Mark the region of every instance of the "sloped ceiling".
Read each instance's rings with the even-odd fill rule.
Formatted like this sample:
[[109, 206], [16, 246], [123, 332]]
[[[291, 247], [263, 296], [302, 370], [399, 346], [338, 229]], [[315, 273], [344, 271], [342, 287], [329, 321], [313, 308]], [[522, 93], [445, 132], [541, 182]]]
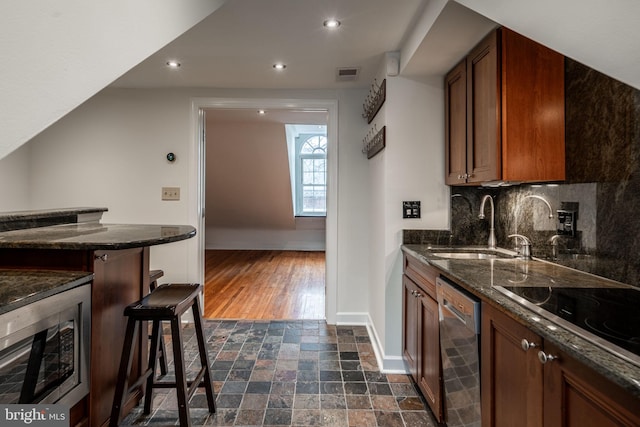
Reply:
[[457, 2], [492, 20], [510, 28], [573, 59], [640, 90], [640, 24], [640, 2], [636, 0], [617, 0], [613, 1], [591, 0], [533, 0], [457, 0]]
[[[640, 88], [640, 24], [640, 2], [636, 0], [605, 2], [601, 0], [481, 0], [316, 0], [312, 1], [290, 0], [166, 0], [161, 6], [151, 0], [78, 3], [73, 0], [61, 0], [54, 2], [0, 2], [0, 14], [2, 63], [0, 67], [0, 112], [3, 122], [0, 158], [27, 141], [116, 79], [115, 85], [123, 87], [161, 87], [274, 88], [348, 88], [369, 86], [386, 51], [402, 50], [403, 75], [413, 78], [439, 76], [479, 40], [478, 35], [495, 24], [504, 25], [561, 53], [636, 88]], [[336, 82], [336, 67], [361, 67], [361, 78], [355, 82]], [[337, 17], [343, 24], [338, 32], [328, 33], [321, 23], [329, 17]], [[179, 73], [168, 73], [164, 65], [169, 57], [183, 60]], [[285, 73], [276, 74], [271, 67], [275, 61], [288, 63]], [[184, 32], [208, 16], [190, 31]]]
[[165, 0], [160, 4], [153, 0], [112, 0], [105, 2], [66, 0], [57, 0], [52, 2], [10, 1], [0, 2], [0, 51], [2, 58], [0, 65], [0, 116], [2, 120], [2, 136], [0, 140], [0, 159], [5, 156], [85, 101], [151, 54], [181, 34], [221, 6], [225, 0]]
[[[563, 54], [635, 87], [640, 89], [640, 57], [637, 53], [640, 42], [640, 25], [636, 25], [640, 12], [640, 2], [636, 0], [618, 0], [611, 2], [596, 0], [531, 1], [527, 0], [328, 0], [307, 1], [291, 0], [232, 0], [191, 30], [162, 49], [118, 80], [115, 85], [125, 87], [172, 87], [179, 86], [241, 88], [339, 88], [368, 87], [380, 65], [384, 52], [401, 50], [402, 76], [419, 79], [441, 77], [494, 26], [504, 25]], [[361, 77], [355, 82], [336, 82], [335, 77], [336, 67], [361, 67]], [[169, 58], [183, 59], [183, 65], [178, 73], [169, 73], [160, 66]], [[329, 32], [320, 24], [329, 17], [336, 17], [343, 22], [338, 31]], [[285, 61], [288, 66], [284, 73], [274, 73], [271, 67], [275, 61]]]

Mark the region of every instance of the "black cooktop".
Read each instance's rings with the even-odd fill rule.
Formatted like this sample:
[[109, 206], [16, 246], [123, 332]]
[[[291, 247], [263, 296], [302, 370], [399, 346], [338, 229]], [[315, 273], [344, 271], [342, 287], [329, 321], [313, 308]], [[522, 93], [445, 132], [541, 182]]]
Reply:
[[[591, 341], [617, 353], [631, 352], [637, 356], [634, 363], [640, 363], [640, 290], [633, 288], [580, 288], [542, 287], [498, 286], [497, 289], [521, 303], [562, 326], [574, 325], [568, 328]], [[619, 352], [614, 348], [610, 348], [610, 343], [626, 351]]]

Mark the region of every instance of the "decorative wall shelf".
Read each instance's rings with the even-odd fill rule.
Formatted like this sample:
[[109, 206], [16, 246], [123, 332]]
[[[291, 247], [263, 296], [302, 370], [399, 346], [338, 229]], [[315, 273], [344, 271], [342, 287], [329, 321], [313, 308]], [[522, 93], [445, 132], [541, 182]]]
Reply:
[[363, 148], [362, 152], [367, 155], [367, 158], [370, 159], [376, 155], [385, 148], [386, 144], [386, 125], [383, 128], [372, 136], [371, 137], [367, 136], [363, 141]]
[[375, 80], [371, 87], [369, 94], [365, 100], [363, 107], [364, 111], [363, 118], [367, 119], [367, 123], [370, 124], [373, 120], [380, 109], [384, 103], [386, 99], [386, 78], [379, 87]]

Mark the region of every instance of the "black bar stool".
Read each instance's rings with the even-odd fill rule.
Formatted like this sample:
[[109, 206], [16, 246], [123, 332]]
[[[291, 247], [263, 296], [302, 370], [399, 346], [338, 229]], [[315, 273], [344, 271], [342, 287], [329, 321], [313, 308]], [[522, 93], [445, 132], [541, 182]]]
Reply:
[[[209, 412], [216, 413], [215, 402], [199, 307], [199, 294], [202, 288], [200, 284], [166, 284], [158, 287], [141, 300], [126, 307], [124, 313], [128, 318], [123, 350], [110, 419], [110, 427], [118, 426], [122, 406], [130, 392], [146, 381], [144, 413], [148, 415], [151, 411], [153, 388], [176, 388], [177, 392], [180, 426], [191, 426], [188, 403], [198, 386], [205, 388]], [[184, 360], [180, 317], [191, 307], [192, 309], [200, 358], [201, 368], [193, 381], [187, 381]], [[152, 321], [152, 334], [148, 368], [134, 384], [128, 387], [129, 377], [133, 356], [133, 345], [141, 321]], [[160, 340], [160, 327], [162, 321], [170, 321], [171, 325], [175, 372], [175, 382], [156, 382], [155, 369]]]
[[[160, 336], [160, 345], [158, 355], [158, 361], [160, 365], [160, 372], [162, 376], [166, 375], [167, 373], [166, 344], [165, 346], [164, 334], [161, 331]], [[150, 270], [149, 274], [150, 278], [150, 291], [155, 290], [158, 285], [158, 281], [164, 274], [163, 270], [159, 269], [154, 270]], [[151, 338], [151, 335], [148, 336]]]

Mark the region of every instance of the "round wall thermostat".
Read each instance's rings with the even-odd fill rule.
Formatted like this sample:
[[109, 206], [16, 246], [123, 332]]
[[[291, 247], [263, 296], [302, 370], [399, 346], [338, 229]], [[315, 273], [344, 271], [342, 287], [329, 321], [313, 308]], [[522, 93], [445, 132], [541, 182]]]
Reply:
[[174, 153], [171, 152], [167, 154], [166, 157], [169, 162], [172, 162], [176, 160], [176, 157]]

